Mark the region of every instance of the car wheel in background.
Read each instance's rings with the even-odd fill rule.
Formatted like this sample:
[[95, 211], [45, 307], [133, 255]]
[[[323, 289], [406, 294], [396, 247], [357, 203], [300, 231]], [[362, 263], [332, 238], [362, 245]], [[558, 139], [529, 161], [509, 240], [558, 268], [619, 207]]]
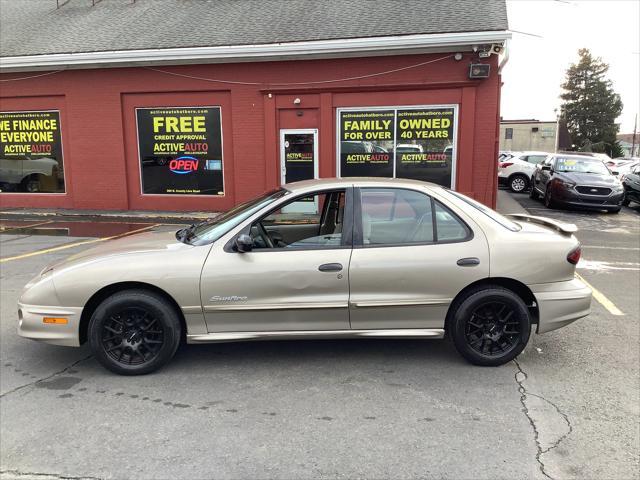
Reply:
[[544, 201], [544, 206], [550, 209], [554, 209], [556, 206], [556, 204], [552, 197], [551, 191], [549, 187], [545, 190]]
[[534, 186], [534, 177], [531, 177], [531, 178], [530, 182], [531, 186], [530, 190], [529, 195], [530, 198], [535, 200], [539, 199], [539, 195], [537, 191]]
[[622, 205], [625, 206], [629, 206], [630, 204], [630, 199], [627, 197], [626, 196], [623, 200]]
[[608, 213], [614, 214], [618, 214], [621, 210], [621, 207], [617, 208], [608, 210]]
[[116, 373], [124, 375], [138, 375], [150, 373], [165, 365], [174, 355], [180, 343], [181, 325], [175, 308], [161, 296], [155, 293], [143, 290], [130, 290], [116, 293], [104, 300], [96, 309], [91, 318], [88, 330], [89, 342], [94, 355], [103, 366]]
[[498, 286], [484, 286], [470, 291], [462, 298], [456, 301], [452, 308], [452, 312], [448, 324], [448, 329], [458, 352], [470, 362], [477, 365], [486, 366], [497, 366], [502, 365], [516, 358], [526, 346], [530, 336], [531, 324], [528, 310], [522, 299], [513, 292]]
[[527, 189], [529, 184], [528, 178], [525, 175], [517, 174], [510, 177], [509, 182], [509, 186], [512, 192], [517, 193], [521, 193]]
[[38, 175], [34, 174], [27, 177], [21, 182], [21, 191], [29, 193], [34, 193], [39, 192], [40, 188], [40, 183]]

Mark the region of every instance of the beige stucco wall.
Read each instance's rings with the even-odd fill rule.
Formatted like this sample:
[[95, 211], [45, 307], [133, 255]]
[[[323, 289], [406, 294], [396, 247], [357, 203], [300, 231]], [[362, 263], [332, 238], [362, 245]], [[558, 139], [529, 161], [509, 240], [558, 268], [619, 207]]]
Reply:
[[[500, 123], [500, 150], [523, 151], [542, 151], [551, 153], [555, 151], [556, 135], [556, 122], [550, 122], [512, 123]], [[505, 133], [507, 128], [513, 128], [513, 134], [512, 139], [505, 139]], [[538, 132], [533, 132], [531, 128], [538, 128]]]

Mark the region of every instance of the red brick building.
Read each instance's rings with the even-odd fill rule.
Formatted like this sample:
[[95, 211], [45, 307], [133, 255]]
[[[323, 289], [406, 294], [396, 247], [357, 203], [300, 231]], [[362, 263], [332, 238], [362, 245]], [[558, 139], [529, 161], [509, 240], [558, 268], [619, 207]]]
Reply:
[[219, 211], [287, 182], [305, 178], [343, 176], [400, 176], [439, 182], [493, 206], [495, 202], [499, 123], [500, 67], [508, 37], [505, 0], [421, 1], [364, 0], [315, 2], [299, 0], [265, 2], [246, 0], [206, 2], [166, 0], [104, 0], [94, 5], [90, 0], [71, 0], [57, 9], [55, 0], [12, 2], [2, 1], [0, 52], [0, 202], [3, 207], [55, 207], [79, 209], [194, 210]]

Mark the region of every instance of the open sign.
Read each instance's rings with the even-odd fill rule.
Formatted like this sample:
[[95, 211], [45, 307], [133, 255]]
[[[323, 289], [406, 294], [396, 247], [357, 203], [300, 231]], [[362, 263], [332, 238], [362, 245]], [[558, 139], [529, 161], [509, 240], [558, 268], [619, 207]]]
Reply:
[[187, 174], [197, 170], [199, 161], [196, 158], [188, 156], [183, 156], [178, 158], [171, 160], [169, 164], [169, 168], [173, 173], [180, 174]]

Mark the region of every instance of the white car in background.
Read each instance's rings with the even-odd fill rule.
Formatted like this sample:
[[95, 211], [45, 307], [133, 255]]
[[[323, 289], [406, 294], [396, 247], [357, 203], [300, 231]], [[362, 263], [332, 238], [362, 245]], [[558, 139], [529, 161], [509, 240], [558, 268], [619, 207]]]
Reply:
[[506, 186], [512, 191], [516, 193], [524, 192], [530, 188], [530, 180], [535, 170], [536, 165], [542, 162], [548, 157], [549, 153], [545, 152], [528, 151], [526, 152], [520, 152], [512, 157], [500, 162], [498, 166], [498, 184]]

